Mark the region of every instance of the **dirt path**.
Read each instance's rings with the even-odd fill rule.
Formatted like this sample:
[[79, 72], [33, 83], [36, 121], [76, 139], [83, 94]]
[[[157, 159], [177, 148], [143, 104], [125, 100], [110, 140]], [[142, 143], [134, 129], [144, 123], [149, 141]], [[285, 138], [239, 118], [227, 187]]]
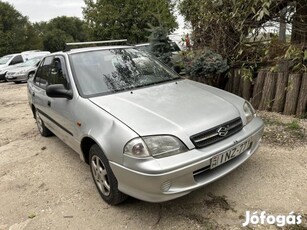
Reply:
[[[161, 204], [153, 204], [144, 202], [131, 198], [121, 206], [115, 207], [109, 206], [102, 201], [92, 181], [88, 165], [82, 162], [74, 152], [56, 137], [44, 138], [40, 136], [28, 105], [25, 84], [16, 85], [12, 83], [0, 83], [0, 229], [93, 229], [240, 229], [244, 221], [245, 211], [256, 211], [263, 210], [269, 213], [286, 215], [291, 211], [307, 214], [307, 144], [303, 142], [294, 148], [286, 147], [264, 143], [256, 154], [242, 166], [230, 174], [206, 187], [198, 190], [182, 198]], [[273, 226], [251, 226], [258, 229], [277, 229]]]

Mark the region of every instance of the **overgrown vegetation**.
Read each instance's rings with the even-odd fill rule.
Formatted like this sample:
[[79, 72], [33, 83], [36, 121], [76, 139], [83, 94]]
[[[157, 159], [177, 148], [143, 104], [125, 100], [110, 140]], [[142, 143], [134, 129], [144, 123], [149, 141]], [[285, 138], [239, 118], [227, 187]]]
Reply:
[[[192, 26], [193, 32], [194, 49], [202, 49], [206, 47], [219, 54], [228, 61], [228, 65], [232, 68], [241, 68], [246, 74], [251, 76], [260, 66], [269, 65], [279, 67], [279, 63], [285, 60], [291, 60], [291, 71], [306, 71], [306, 59], [307, 19], [307, 0], [298, 1], [284, 0], [262, 0], [250, 1], [240, 0], [236, 1], [230, 0], [218, 0], [214, 1], [204, 0], [180, 0], [178, 5], [181, 13]], [[279, 23], [279, 35], [270, 34], [265, 29], [266, 27], [275, 26]], [[286, 38], [286, 23], [292, 23], [291, 41], [287, 43]], [[219, 84], [221, 88], [225, 85], [223, 79], [220, 79]], [[220, 76], [227, 80], [227, 74]]]
[[228, 70], [227, 60], [223, 59], [221, 55], [214, 52], [208, 49], [206, 49], [200, 52], [195, 52], [190, 51], [186, 53], [184, 61], [186, 74], [195, 79], [202, 81], [211, 85], [217, 86], [218, 82], [219, 76], [224, 73]]

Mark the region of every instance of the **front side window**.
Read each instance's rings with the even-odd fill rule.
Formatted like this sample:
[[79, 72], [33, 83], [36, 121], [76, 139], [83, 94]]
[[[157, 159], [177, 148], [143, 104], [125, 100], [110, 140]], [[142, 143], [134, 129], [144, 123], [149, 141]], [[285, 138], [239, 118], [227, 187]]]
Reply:
[[34, 83], [39, 86], [43, 88], [45, 88], [49, 85], [59, 84], [63, 84], [67, 89], [68, 87], [67, 76], [65, 66], [64, 58], [62, 57], [56, 57], [50, 56], [52, 57], [47, 57], [43, 60], [42, 61], [37, 71], [34, 79]]
[[52, 64], [49, 80], [49, 85], [57, 84], [61, 84], [68, 88], [67, 76], [65, 66], [65, 62], [63, 57], [55, 57]]
[[71, 62], [73, 69], [75, 78], [81, 95], [88, 97], [99, 95], [107, 94], [120, 91], [128, 90], [151, 85], [178, 79], [178, 76], [149, 55], [143, 52], [133, 49], [114, 49], [112, 50], [103, 50], [93, 51], [71, 54]]
[[43, 88], [46, 88], [48, 84], [49, 80], [49, 74], [51, 70], [54, 57], [52, 56], [50, 57], [46, 57], [41, 63], [41, 64], [37, 70], [34, 80], [34, 83], [39, 86]]

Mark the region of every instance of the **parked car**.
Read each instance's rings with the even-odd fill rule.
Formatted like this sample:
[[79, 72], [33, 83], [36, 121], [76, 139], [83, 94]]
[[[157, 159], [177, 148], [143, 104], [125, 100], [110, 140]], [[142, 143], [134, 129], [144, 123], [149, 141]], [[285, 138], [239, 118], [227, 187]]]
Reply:
[[20, 53], [15, 54], [11, 54], [4, 56], [0, 58], [0, 80], [5, 80], [6, 72], [14, 68], [13, 66], [17, 64], [22, 63], [28, 60], [29, 59], [39, 56], [50, 54], [50, 52], [48, 51], [40, 51], [34, 50], [36, 51], [27, 51]]
[[5, 80], [5, 76], [7, 71], [14, 65], [24, 62], [25, 59], [24, 58], [22, 55], [23, 54], [10, 54], [5, 56], [4, 56], [0, 58], [0, 80]]
[[161, 202], [181, 197], [218, 179], [234, 170], [254, 154], [259, 146], [263, 131], [263, 122], [255, 113], [254, 109], [248, 101], [222, 90], [189, 80], [180, 77], [157, 60], [144, 52], [128, 46], [106, 46], [104, 47], [78, 48], [48, 55], [42, 60], [33, 78], [28, 80], [28, 100], [41, 136], [48, 136], [53, 133], [78, 153], [83, 161], [89, 164], [94, 182], [102, 198], [108, 203], [114, 205], [121, 203], [128, 195], [148, 202]]
[[8, 70], [6, 74], [6, 81], [11, 82], [19, 83], [23, 81], [27, 81], [30, 77], [33, 77], [36, 70], [40, 62], [43, 57], [38, 57], [30, 59], [29, 60], [23, 63], [16, 65], [12, 70]]

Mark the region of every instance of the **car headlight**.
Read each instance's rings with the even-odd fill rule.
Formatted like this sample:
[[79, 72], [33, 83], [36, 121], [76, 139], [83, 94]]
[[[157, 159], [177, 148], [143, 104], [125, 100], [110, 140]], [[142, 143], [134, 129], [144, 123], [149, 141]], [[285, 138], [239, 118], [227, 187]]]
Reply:
[[245, 101], [244, 106], [243, 104], [244, 115], [245, 113], [246, 122], [249, 123], [256, 115], [254, 108], [252, 106], [249, 102]]
[[22, 75], [26, 73], [26, 71], [24, 70], [22, 71], [20, 71], [15, 74], [17, 75]]
[[165, 157], [185, 152], [188, 150], [186, 146], [177, 138], [173, 136], [168, 136], [164, 135], [166, 136], [148, 136], [140, 138], [136, 138], [132, 140], [127, 143], [124, 149], [124, 154], [126, 154], [134, 157], [143, 158], [153, 156], [151, 157], [160, 158]]

